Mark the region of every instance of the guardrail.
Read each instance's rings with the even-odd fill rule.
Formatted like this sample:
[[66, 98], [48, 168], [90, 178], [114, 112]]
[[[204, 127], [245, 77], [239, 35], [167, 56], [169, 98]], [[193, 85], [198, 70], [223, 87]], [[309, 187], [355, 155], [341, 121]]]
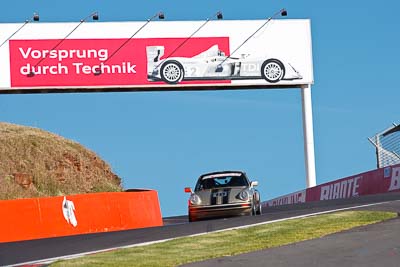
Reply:
[[342, 199], [368, 195], [393, 192], [400, 192], [400, 164], [399, 164], [359, 174], [322, 184], [317, 186], [302, 190], [276, 198], [263, 202], [262, 205], [264, 208], [268, 207], [293, 204], [336, 199]]
[[77, 195], [54, 197], [11, 200], [6, 200], [0, 201], [0, 242], [7, 242], [82, 234], [114, 231], [148, 227], [160, 226], [163, 224], [157, 192], [153, 190], [141, 190], [132, 192], [102, 193], [96, 193]]

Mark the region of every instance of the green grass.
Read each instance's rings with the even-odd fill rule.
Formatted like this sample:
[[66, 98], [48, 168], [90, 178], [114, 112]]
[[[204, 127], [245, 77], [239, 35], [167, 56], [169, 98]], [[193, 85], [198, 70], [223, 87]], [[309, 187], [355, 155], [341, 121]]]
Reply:
[[229, 256], [293, 243], [306, 240], [318, 238], [334, 233], [350, 229], [356, 227], [375, 223], [396, 217], [397, 213], [385, 212], [357, 211], [347, 211], [323, 215], [268, 224], [237, 230], [231, 230], [198, 236], [181, 238], [161, 243], [150, 245], [116, 250], [108, 252], [95, 254], [71, 260], [54, 262], [51, 266], [175, 266], [187, 263], [225, 256]]

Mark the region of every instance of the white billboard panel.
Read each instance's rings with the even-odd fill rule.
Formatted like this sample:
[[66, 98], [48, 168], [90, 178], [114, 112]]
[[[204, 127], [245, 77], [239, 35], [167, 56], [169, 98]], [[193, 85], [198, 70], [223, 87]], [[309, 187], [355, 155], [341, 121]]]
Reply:
[[[134, 90], [180, 90], [202, 88], [225, 88], [295, 87], [313, 83], [311, 32], [309, 20], [272, 20], [259, 30], [266, 20], [252, 20], [210, 21], [203, 27], [204, 21], [153, 21], [145, 25], [146, 22], [109, 22], [83, 23], [73, 32], [78, 23], [31, 23], [27, 25], [0, 48], [0, 91], [7, 92], [52, 88], [61, 90], [75, 88], [97, 89], [130, 88]], [[0, 24], [0, 44], [22, 25], [20, 24]]]

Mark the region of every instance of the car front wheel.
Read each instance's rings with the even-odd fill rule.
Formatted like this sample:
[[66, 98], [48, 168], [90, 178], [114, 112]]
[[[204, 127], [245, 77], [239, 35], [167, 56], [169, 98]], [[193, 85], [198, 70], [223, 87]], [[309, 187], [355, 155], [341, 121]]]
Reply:
[[196, 221], [196, 220], [192, 214], [190, 212], [188, 215], [188, 220], [189, 222], [193, 222]]
[[280, 81], [284, 76], [285, 74], [285, 70], [284, 66], [281, 61], [280, 61], [276, 59], [270, 59], [265, 61], [262, 65], [261, 70], [261, 76], [267, 81], [271, 83], [275, 83]]
[[256, 215], [261, 215], [262, 213], [262, 206], [260, 202], [256, 211]]
[[253, 216], [257, 215], [257, 209], [256, 205], [255, 200], [253, 200], [251, 208], [251, 215]]
[[184, 70], [182, 66], [179, 62], [175, 61], [167, 61], [162, 65], [161, 70], [161, 77], [164, 82], [171, 84], [176, 84], [182, 81], [184, 77]]

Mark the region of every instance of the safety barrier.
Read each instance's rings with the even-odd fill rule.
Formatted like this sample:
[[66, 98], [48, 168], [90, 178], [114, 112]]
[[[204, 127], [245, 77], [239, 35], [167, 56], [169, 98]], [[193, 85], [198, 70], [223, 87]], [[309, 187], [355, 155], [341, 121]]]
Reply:
[[367, 195], [392, 192], [400, 192], [400, 164], [387, 167], [367, 172], [341, 179], [322, 184], [317, 186], [299, 191], [263, 202], [263, 207], [267, 207], [300, 203], [336, 199], [341, 199]]
[[77, 195], [73, 195], [65, 197], [56, 197], [8, 200], [0, 201], [0, 242], [6, 242], [63, 236], [132, 229], [158, 226], [162, 226], [162, 219], [157, 191], [152, 190], [134, 190], [130, 192], [104, 193], [96, 193]]

